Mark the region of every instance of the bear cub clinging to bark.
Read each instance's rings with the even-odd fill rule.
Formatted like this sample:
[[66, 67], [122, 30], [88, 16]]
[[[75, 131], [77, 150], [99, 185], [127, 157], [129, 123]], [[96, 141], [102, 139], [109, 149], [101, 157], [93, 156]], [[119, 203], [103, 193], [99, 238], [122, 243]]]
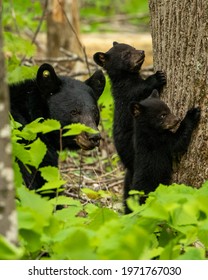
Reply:
[[120, 157], [122, 162], [126, 168], [132, 170], [133, 156], [133, 143], [132, 139], [133, 131], [133, 119], [129, 109], [129, 103], [135, 100], [140, 101], [148, 97], [152, 93], [153, 89], [161, 90], [166, 83], [166, 77], [162, 71], [158, 71], [154, 74], [150, 76], [145, 80], [141, 77], [139, 72], [144, 61], [145, 57], [145, 52], [142, 50], [138, 50], [128, 44], [113, 42], [113, 47], [106, 52], [107, 53], [99, 52], [95, 53], [93, 57], [95, 62], [104, 69], [105, 69], [110, 79], [115, 108], [114, 112], [113, 135], [116, 149]]
[[166, 83], [166, 79], [165, 75], [162, 71], [158, 71], [144, 80], [141, 76], [139, 72], [143, 64], [145, 57], [145, 52], [142, 50], [138, 50], [128, 44], [113, 42], [113, 47], [106, 52], [96, 52], [93, 57], [95, 62], [104, 69], [105, 69], [110, 79], [113, 98], [114, 100], [114, 112], [113, 135], [115, 146], [118, 154], [124, 166], [127, 170], [126, 171], [124, 186], [124, 198], [128, 196], [128, 193], [132, 184], [132, 179], [134, 171], [134, 167], [133, 164], [134, 160], [133, 137], [133, 118], [129, 110], [129, 104], [133, 101], [140, 101], [148, 97], [154, 89], [161, 90]]
[[186, 152], [191, 139], [192, 132], [198, 123], [200, 118], [200, 108], [191, 108], [186, 114], [185, 118], [180, 123], [179, 127], [177, 128], [180, 120], [172, 114], [168, 106], [164, 102], [160, 100], [157, 90], [154, 90], [148, 98], [140, 102], [132, 102], [130, 105], [130, 110], [134, 118], [134, 150], [135, 155], [134, 162], [134, 171], [132, 189], [143, 190], [147, 194], [150, 192], [155, 190], [157, 186], [161, 183], [166, 185], [170, 184], [172, 171], [172, 165], [174, 158], [177, 158]]

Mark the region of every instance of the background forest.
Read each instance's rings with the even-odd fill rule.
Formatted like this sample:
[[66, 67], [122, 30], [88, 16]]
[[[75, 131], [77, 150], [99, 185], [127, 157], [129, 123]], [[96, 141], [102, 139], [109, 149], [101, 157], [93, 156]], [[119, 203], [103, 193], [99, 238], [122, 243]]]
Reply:
[[[14, 158], [18, 157], [25, 163], [38, 167], [42, 161], [45, 147], [40, 142], [32, 141], [29, 150], [17, 143], [19, 139], [28, 139], [28, 134], [31, 140], [38, 138], [38, 133], [46, 133], [55, 126], [60, 130], [60, 125], [52, 121], [44, 122], [40, 124], [38, 120], [22, 128], [11, 118], [11, 131], [13, 150], [13, 164], [15, 176], [16, 208], [17, 214], [18, 242], [12, 242], [0, 234], [0, 259], [183, 259], [206, 259], [208, 243], [208, 180], [199, 188], [184, 185], [174, 184], [170, 187], [160, 185], [155, 192], [151, 193], [146, 203], [141, 206], [137, 204], [136, 196], [128, 201], [134, 213], [127, 215], [123, 215], [122, 199], [124, 171], [115, 150], [112, 139], [113, 105], [109, 82], [106, 76], [107, 84], [99, 102], [101, 114], [100, 130], [102, 135], [102, 140], [99, 148], [85, 152], [60, 151], [60, 163], [59, 168], [49, 168], [43, 171], [42, 175], [47, 181], [46, 185], [38, 192], [54, 189], [61, 191], [64, 182], [66, 196], [61, 195], [54, 199], [47, 200], [24, 186], [20, 172]], [[114, 0], [79, 0], [78, 17], [74, 20], [65, 9], [63, 15], [68, 19], [66, 29], [72, 34], [74, 45], [68, 49], [59, 47], [58, 53], [51, 54], [49, 36], [49, 24], [46, 5], [50, 1], [39, 1], [9, 0], [3, 2], [3, 19], [4, 52], [7, 80], [8, 84], [15, 83], [35, 76], [39, 65], [45, 62], [51, 63], [59, 74], [67, 75], [82, 80], [89, 76], [89, 72], [93, 72], [97, 67], [92, 60], [92, 55], [97, 51], [107, 51], [112, 45], [113, 41], [125, 42], [139, 49], [144, 49], [146, 53], [146, 60], [142, 73], [144, 77], [153, 71], [152, 48], [149, 21], [149, 9], [147, 0]], [[56, 205], [60, 203], [67, 204], [66, 208], [56, 211]], [[70, 131], [75, 133], [82, 128], [78, 126], [70, 127]], [[71, 22], [75, 20], [77, 24], [72, 30]], [[65, 36], [65, 31], [59, 36]], [[86, 53], [87, 60], [83, 59]]]

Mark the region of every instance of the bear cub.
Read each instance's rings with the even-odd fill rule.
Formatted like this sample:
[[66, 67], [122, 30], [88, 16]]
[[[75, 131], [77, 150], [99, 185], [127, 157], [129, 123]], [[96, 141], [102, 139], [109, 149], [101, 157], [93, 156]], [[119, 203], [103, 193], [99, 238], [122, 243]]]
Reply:
[[129, 110], [129, 104], [133, 101], [139, 102], [149, 96], [155, 88], [160, 92], [163, 87], [166, 83], [166, 79], [165, 75], [162, 71], [158, 71], [144, 80], [141, 76], [139, 72], [143, 64], [145, 57], [145, 52], [142, 50], [138, 50], [128, 44], [113, 42], [113, 47], [106, 52], [98, 52], [93, 55], [94, 61], [106, 71], [110, 79], [111, 85], [111, 89], [114, 101], [114, 110], [113, 133], [114, 143], [118, 154], [126, 170], [124, 186], [124, 197], [128, 194], [130, 185], [132, 184], [132, 178], [134, 171], [134, 164], [133, 166], [134, 159], [133, 136], [133, 118]]
[[113, 47], [105, 53], [101, 52], [95, 53], [93, 57], [95, 62], [104, 69], [105, 69], [110, 79], [113, 98], [115, 107], [114, 114], [113, 135], [116, 149], [125, 167], [132, 169], [133, 156], [133, 143], [132, 139], [133, 131], [133, 121], [132, 116], [129, 111], [129, 103], [135, 100], [140, 101], [148, 97], [154, 89], [160, 90], [166, 83], [166, 77], [162, 71], [158, 71], [146, 79], [147, 80], [142, 79], [139, 72], [144, 61], [145, 57], [145, 52], [142, 50], [138, 50], [127, 44], [113, 42]]
[[139, 102], [132, 102], [130, 105], [130, 110], [134, 120], [134, 148], [135, 152], [134, 165], [134, 172], [132, 185], [132, 189], [143, 190], [146, 195], [150, 192], [155, 190], [160, 183], [162, 184], [169, 185], [171, 181], [172, 168], [173, 160], [181, 156], [187, 151], [191, 138], [192, 133], [198, 124], [200, 117], [200, 108], [192, 108], [188, 110], [185, 117], [181, 122], [177, 117], [172, 114], [168, 106], [164, 102], [160, 100], [157, 90], [154, 90], [148, 98]]

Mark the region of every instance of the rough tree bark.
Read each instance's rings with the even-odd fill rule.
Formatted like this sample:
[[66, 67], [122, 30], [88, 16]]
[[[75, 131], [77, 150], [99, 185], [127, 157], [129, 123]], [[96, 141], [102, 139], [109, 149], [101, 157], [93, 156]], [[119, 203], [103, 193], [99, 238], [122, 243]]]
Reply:
[[11, 157], [10, 129], [9, 124], [8, 112], [9, 104], [9, 100], [8, 89], [6, 85], [5, 78], [4, 57], [2, 49], [3, 44], [2, 25], [2, 0], [0, 0], [0, 156], [0, 218], [0, 234], [6, 237], [10, 241], [17, 244], [17, 224], [16, 217], [15, 200], [13, 184], [13, 173]]
[[162, 98], [172, 108], [173, 112], [180, 117], [184, 116], [187, 109], [193, 106], [200, 106], [202, 111], [201, 121], [197, 130], [193, 135], [191, 144], [187, 154], [183, 156], [179, 166], [176, 169], [173, 176], [173, 182], [182, 183], [192, 186], [199, 187], [204, 181], [208, 179], [208, 0], [174, 0], [170, 1], [162, 0], [149, 0], [149, 5], [151, 20], [151, 28], [153, 44], [153, 52], [154, 68], [165, 71], [167, 75], [167, 86], [164, 90]]
[[61, 47], [78, 55], [82, 53], [79, 43], [76, 37], [79, 36], [79, 14], [77, 0], [52, 0], [48, 2], [47, 25], [47, 53], [48, 57], [56, 57], [60, 56], [60, 49]]

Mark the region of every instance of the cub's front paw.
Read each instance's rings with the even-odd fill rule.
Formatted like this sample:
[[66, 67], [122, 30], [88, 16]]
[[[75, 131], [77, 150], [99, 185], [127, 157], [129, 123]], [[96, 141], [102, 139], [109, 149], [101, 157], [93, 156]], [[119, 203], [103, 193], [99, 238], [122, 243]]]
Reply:
[[186, 119], [187, 118], [192, 121], [193, 124], [197, 125], [200, 119], [201, 113], [201, 109], [198, 107], [194, 107], [190, 109], [189, 109], [186, 115]]
[[165, 73], [162, 71], [157, 71], [155, 74], [156, 77], [158, 81], [161, 85], [165, 85], [166, 83], [167, 82]]

